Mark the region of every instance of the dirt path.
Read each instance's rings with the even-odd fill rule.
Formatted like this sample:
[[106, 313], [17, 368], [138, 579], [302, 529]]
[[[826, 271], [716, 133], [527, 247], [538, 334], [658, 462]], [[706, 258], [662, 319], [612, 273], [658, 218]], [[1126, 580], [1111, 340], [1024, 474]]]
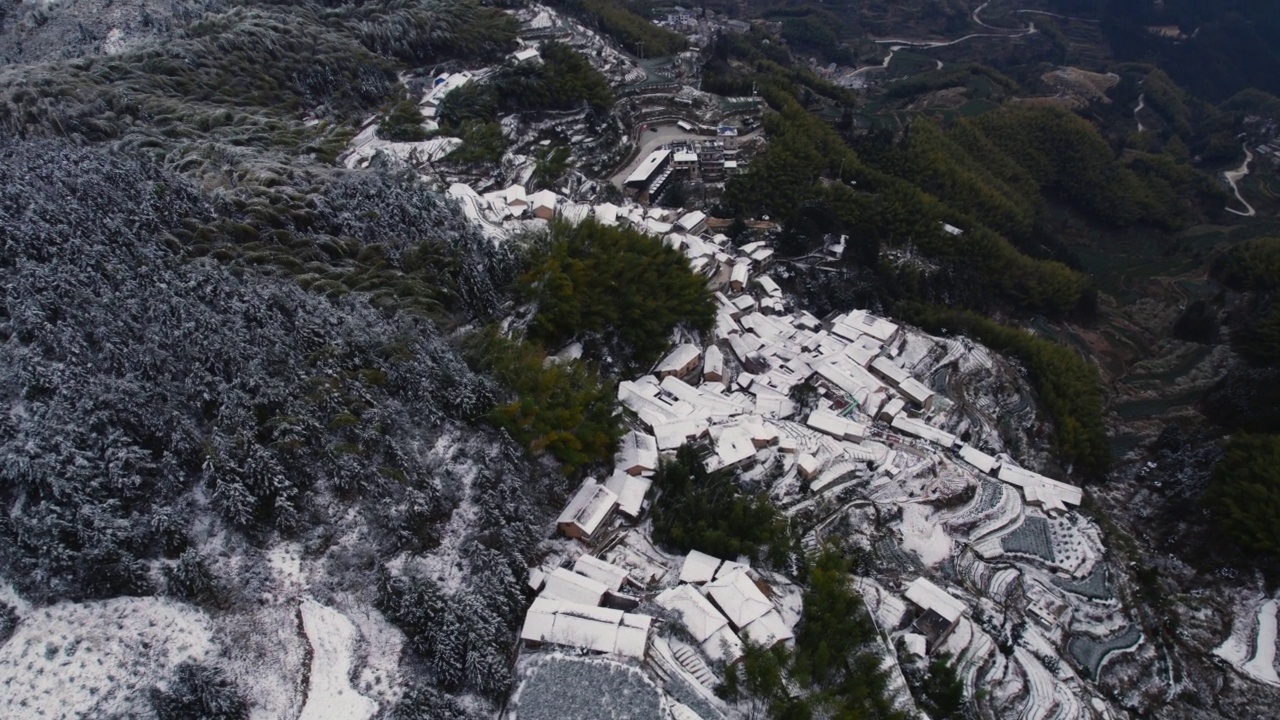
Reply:
[[1243, 197], [1237, 183], [1250, 174], [1249, 166], [1254, 158], [1252, 153], [1247, 147], [1243, 148], [1247, 157], [1240, 167], [1235, 170], [1225, 172], [1224, 176], [1240, 203], [1245, 207], [1247, 211], [1241, 211], [1228, 207], [1227, 211], [1243, 217], [1256, 217], [1256, 211]]

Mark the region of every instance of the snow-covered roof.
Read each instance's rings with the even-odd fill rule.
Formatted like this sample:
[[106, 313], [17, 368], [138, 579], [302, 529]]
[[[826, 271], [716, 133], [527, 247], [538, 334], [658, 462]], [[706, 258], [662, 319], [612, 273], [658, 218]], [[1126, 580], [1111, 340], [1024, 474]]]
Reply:
[[886, 342], [898, 332], [899, 326], [887, 320], [861, 310], [854, 310], [846, 315], [843, 319], [843, 324], [873, 337], [882, 342]]
[[539, 51], [535, 48], [526, 48], [512, 53], [512, 56], [516, 61], [518, 63], [536, 59], [540, 57]]
[[862, 367], [842, 354], [819, 363], [813, 367], [821, 377], [829, 382], [851, 397], [874, 393], [885, 388], [884, 384], [868, 372]]
[[708, 600], [689, 585], [680, 585], [663, 592], [655, 598], [655, 602], [660, 606], [678, 613], [683, 624], [696, 641], [700, 643], [711, 637], [718, 631], [728, 625], [728, 619]]
[[771, 610], [773, 606], [743, 569], [740, 568], [706, 584], [703, 589], [704, 594], [715, 603], [735, 627], [742, 628]]
[[900, 398], [893, 398], [881, 409], [881, 414], [888, 417], [891, 420], [904, 410], [906, 405], [904, 400]]
[[796, 460], [797, 467], [802, 474], [807, 477], [814, 477], [821, 469], [823, 464], [819, 461], [817, 457], [809, 453], [801, 453]]
[[680, 572], [680, 581], [686, 583], [705, 583], [714, 579], [716, 571], [720, 566], [722, 561], [718, 558], [709, 555], [696, 550], [691, 550], [686, 557]]
[[548, 574], [541, 596], [594, 606], [599, 606], [608, 588], [602, 583], [580, 574], [561, 568], [557, 568]]
[[652, 151], [627, 178], [625, 184], [642, 183], [647, 183], [658, 169], [667, 159], [671, 154], [669, 150], [665, 149], [660, 149]]
[[676, 449], [690, 440], [700, 437], [708, 428], [708, 422], [704, 419], [684, 419], [657, 425], [652, 428], [655, 434], [659, 450], [671, 450]]
[[713, 430], [715, 455], [708, 459], [707, 469], [712, 471], [724, 468], [733, 467], [754, 457], [757, 451], [750, 432], [737, 424], [721, 428], [718, 432]]
[[656, 470], [658, 465], [658, 449], [656, 440], [653, 436], [635, 431], [630, 431], [621, 438], [618, 454], [615, 458], [615, 467], [631, 474], [637, 474], [641, 472]]
[[655, 374], [680, 372], [687, 366], [697, 361], [702, 353], [698, 346], [690, 343], [683, 343], [675, 347], [658, 365], [654, 370]]
[[619, 207], [611, 203], [602, 203], [594, 207], [594, 216], [597, 222], [604, 225], [610, 226], [617, 225]]
[[911, 582], [906, 589], [905, 596], [913, 603], [927, 610], [932, 610], [949, 622], [955, 622], [962, 616], [966, 608], [965, 604], [952, 596], [944, 590], [925, 578], [921, 577]]
[[908, 372], [885, 357], [876, 357], [870, 364], [870, 368], [879, 373], [895, 385], [900, 387], [902, 383], [912, 378]]
[[865, 367], [880, 354], [883, 344], [869, 336], [865, 335], [852, 341], [844, 350], [844, 354], [860, 367]]
[[606, 480], [606, 487], [618, 496], [618, 511], [632, 518], [638, 517], [643, 507], [644, 498], [652, 484], [652, 479], [634, 476], [621, 470], [617, 470]]
[[749, 269], [750, 263], [744, 259], [738, 259], [734, 264], [731, 273], [730, 279], [732, 283], [746, 284], [749, 278]]
[[713, 661], [727, 663], [736, 662], [744, 653], [744, 648], [741, 640], [729, 625], [725, 625], [710, 637], [701, 643], [701, 648]]
[[1066, 505], [1078, 506], [1082, 502], [1083, 492], [1081, 488], [1055, 480], [1031, 471], [1021, 468], [1007, 461], [1001, 463], [996, 475], [1000, 480], [1021, 488], [1027, 501], [1044, 505], [1046, 509], [1064, 511]]
[[707, 349], [704, 355], [703, 364], [703, 369], [704, 375], [711, 374], [724, 375], [724, 359], [722, 351], [715, 345], [711, 345]]
[[591, 214], [592, 210], [592, 206], [582, 203], [566, 203], [559, 211], [560, 217], [566, 222], [572, 225], [578, 225], [585, 221]]
[[768, 295], [776, 297], [781, 295], [781, 289], [773, 279], [767, 275], [761, 275], [755, 280], [759, 285]]
[[806, 421], [808, 427], [833, 436], [840, 439], [859, 441], [866, 436], [866, 426], [839, 416], [831, 411], [818, 409], [811, 412]]
[[926, 404], [935, 395], [934, 391], [930, 389], [922, 383], [914, 378], [908, 378], [902, 382], [897, 386], [900, 392], [912, 401], [922, 405]]
[[697, 163], [697, 154], [689, 151], [676, 151], [673, 156], [673, 161], [677, 163]]
[[552, 643], [640, 659], [644, 656], [652, 620], [649, 616], [540, 597], [535, 599], [529, 610], [520, 636], [525, 641]]
[[934, 427], [921, 420], [900, 414], [892, 419], [891, 426], [899, 431], [934, 443], [945, 448], [952, 447], [958, 439], [955, 435]]
[[687, 232], [692, 232], [707, 220], [707, 216], [703, 212], [695, 210], [684, 215], [677, 220], [676, 225]]
[[551, 190], [542, 190], [526, 196], [529, 204], [532, 208], [550, 208], [554, 209], [561, 197]]
[[947, 223], [942, 223], [942, 227], [945, 232], [951, 235], [955, 236], [959, 236], [963, 234], [963, 230], [955, 226], [951, 225]]
[[780, 613], [772, 609], [742, 628], [742, 634], [748, 637], [751, 642], [761, 644], [767, 647], [771, 647], [777, 643], [795, 638], [791, 629], [787, 626]]
[[629, 578], [629, 573], [625, 568], [612, 564], [591, 555], [583, 554], [577, 559], [574, 566], [574, 572], [604, 585], [609, 589], [616, 592]]
[[672, 231], [673, 225], [670, 223], [651, 218], [644, 221], [644, 229], [650, 233], [656, 235], [664, 235]]
[[960, 457], [981, 472], [989, 474], [995, 466], [997, 461], [994, 457], [975, 448], [967, 444], [962, 444], [959, 451]]
[[582, 486], [562, 512], [556, 524], [574, 523], [587, 536], [593, 534], [616, 504], [618, 499], [616, 494], [591, 480]]

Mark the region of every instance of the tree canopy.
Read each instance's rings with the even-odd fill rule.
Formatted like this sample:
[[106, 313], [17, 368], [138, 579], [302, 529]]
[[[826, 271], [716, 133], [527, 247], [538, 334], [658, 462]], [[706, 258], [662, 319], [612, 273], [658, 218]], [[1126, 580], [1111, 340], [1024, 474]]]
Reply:
[[519, 292], [534, 305], [536, 311], [528, 330], [529, 338], [548, 347], [557, 347], [579, 338], [589, 355], [624, 371], [647, 370], [667, 349], [672, 331], [679, 326], [701, 331], [711, 328], [713, 308], [705, 280], [692, 272], [685, 257], [659, 240], [632, 229], [609, 227], [589, 220], [577, 226], [556, 224], [547, 238], [532, 250], [530, 269], [519, 278]]

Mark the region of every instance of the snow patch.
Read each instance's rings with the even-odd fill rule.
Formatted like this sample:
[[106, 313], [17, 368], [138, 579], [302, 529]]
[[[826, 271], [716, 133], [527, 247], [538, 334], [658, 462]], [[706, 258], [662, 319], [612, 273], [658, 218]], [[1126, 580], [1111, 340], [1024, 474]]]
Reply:
[[901, 528], [903, 535], [902, 546], [904, 550], [916, 553], [927, 566], [933, 567], [951, 555], [952, 549], [952, 540], [947, 534], [941, 524], [930, 519], [931, 512], [929, 508], [919, 503], [910, 502], [902, 504], [903, 515]]
[[378, 705], [368, 698], [358, 693], [350, 684], [352, 650], [357, 634], [354, 624], [341, 613], [307, 598], [302, 603], [300, 610], [304, 629], [313, 649], [308, 695], [299, 720], [368, 720], [378, 711]]
[[147, 706], [150, 689], [168, 680], [174, 668], [183, 661], [204, 659], [212, 649], [210, 622], [204, 613], [189, 606], [158, 598], [122, 598], [81, 604], [67, 603], [27, 612], [11, 638], [0, 649], [0, 717], [66, 720], [133, 715], [141, 707]]

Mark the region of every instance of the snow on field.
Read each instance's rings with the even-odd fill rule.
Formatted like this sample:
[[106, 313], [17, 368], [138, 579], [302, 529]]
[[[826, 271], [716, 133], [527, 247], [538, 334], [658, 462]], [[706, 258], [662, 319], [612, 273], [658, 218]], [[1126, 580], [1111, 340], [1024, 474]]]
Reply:
[[901, 504], [903, 514], [901, 530], [903, 535], [902, 546], [904, 550], [915, 552], [927, 566], [934, 567], [952, 553], [952, 540], [947, 534], [941, 524], [931, 519], [931, 508], [918, 503], [910, 502]]
[[220, 663], [245, 694], [251, 708], [251, 720], [278, 720], [282, 718], [296, 718], [305, 694], [302, 679], [306, 674], [308, 647], [302, 636], [296, 603], [268, 604], [252, 613], [231, 618], [216, 627], [215, 639], [223, 654]]
[[301, 544], [294, 542], [280, 544], [272, 549], [267, 556], [268, 563], [281, 594], [288, 596], [294, 595], [305, 587], [305, 577], [302, 570], [301, 557]]
[[367, 720], [378, 711], [377, 704], [357, 692], [350, 684], [353, 646], [358, 635], [354, 624], [340, 613], [309, 598], [302, 601], [301, 612], [303, 626], [312, 648], [311, 670], [307, 695], [299, 720]]
[[1248, 675], [1264, 683], [1280, 686], [1280, 681], [1275, 668], [1277, 633], [1277, 601], [1272, 599], [1262, 604], [1258, 611], [1257, 630], [1253, 656], [1249, 661], [1240, 666], [1240, 669]]
[[188, 659], [203, 659], [212, 648], [209, 619], [201, 610], [158, 598], [122, 598], [81, 604], [65, 603], [29, 612], [21, 621], [12, 637], [0, 649], [0, 718], [42, 718], [48, 720], [133, 716], [140, 703], [146, 705], [150, 689], [169, 678], [175, 666]]
[[362, 651], [357, 686], [360, 691], [380, 704], [392, 704], [399, 699], [400, 681], [399, 667], [401, 654], [405, 639], [403, 632], [393, 625], [378, 611], [364, 605], [345, 605], [344, 610], [346, 615], [355, 625], [363, 641], [360, 645]]

